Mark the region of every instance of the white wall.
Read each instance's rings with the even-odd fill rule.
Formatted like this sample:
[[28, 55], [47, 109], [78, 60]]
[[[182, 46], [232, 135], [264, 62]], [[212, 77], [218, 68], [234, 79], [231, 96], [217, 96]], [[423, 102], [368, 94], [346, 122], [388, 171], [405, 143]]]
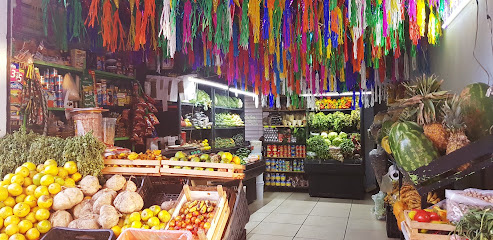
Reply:
[[7, 66], [7, 36], [7, 0], [2, 0], [0, 3], [0, 64], [0, 137], [6, 135], [7, 125], [7, 114], [11, 114], [7, 112], [7, 98], [9, 95], [7, 89], [7, 81], [10, 81], [10, 79], [7, 79], [6, 64]]
[[493, 84], [493, 51], [491, 43], [492, 39], [490, 22], [486, 18], [486, 1], [488, 1], [489, 15], [493, 17], [493, 0], [479, 0], [479, 21], [478, 25], [476, 14], [478, 5], [475, 0], [472, 0], [454, 20], [443, 32], [443, 36], [440, 40], [440, 46], [430, 48], [432, 65], [432, 71], [445, 80], [443, 89], [459, 92], [467, 85], [474, 82], [481, 82], [488, 83], [488, 76], [473, 57], [473, 52], [475, 44], [476, 26], [478, 26], [477, 46], [475, 52], [476, 57], [491, 75], [489, 81], [490, 85]]
[[258, 140], [263, 135], [262, 112], [262, 108], [259, 106], [257, 109], [255, 106], [255, 102], [251, 97], [245, 96], [244, 100], [245, 112], [245, 141]]

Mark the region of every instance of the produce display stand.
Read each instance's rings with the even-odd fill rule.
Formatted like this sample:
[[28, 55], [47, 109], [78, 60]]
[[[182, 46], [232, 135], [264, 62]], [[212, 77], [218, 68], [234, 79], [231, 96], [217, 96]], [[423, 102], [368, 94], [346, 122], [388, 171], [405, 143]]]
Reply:
[[[412, 220], [409, 217], [409, 210], [404, 210], [405, 220], [402, 225], [406, 230], [407, 235], [408, 233], [409, 240], [449, 240], [450, 238], [449, 233], [455, 231], [455, 226], [448, 224], [425, 223]], [[441, 231], [447, 234], [439, 234], [420, 232], [420, 230], [435, 231]]]
[[265, 162], [265, 160], [261, 159], [261, 160], [253, 162], [254, 163], [249, 163], [245, 166], [245, 170], [244, 172], [245, 176], [243, 180], [243, 183], [246, 188], [251, 190], [246, 192], [246, 198], [249, 204], [256, 200], [257, 198], [257, 193], [252, 189], [256, 189], [256, 177], [260, 175], [264, 172], [266, 167]]
[[[245, 165], [231, 164], [218, 163], [200, 162], [176, 161], [166, 160], [162, 160], [161, 163], [160, 174], [164, 176], [177, 176], [199, 178], [216, 178], [229, 180], [242, 179], [244, 178]], [[214, 171], [202, 170], [194, 170], [195, 167], [199, 167], [205, 169], [209, 168], [218, 169]], [[189, 167], [193, 169], [183, 169], [183, 167]], [[174, 168], [174, 166], [178, 166], [181, 168]]]
[[59, 227], [55, 227], [46, 233], [40, 240], [48, 240], [71, 239], [79, 239], [102, 240], [113, 240], [117, 239], [115, 235], [112, 230], [108, 229], [91, 229], [93, 230], [85, 229], [78, 229]]
[[139, 160], [117, 159], [105, 159], [104, 162], [105, 168], [101, 169], [103, 174], [110, 174], [133, 175], [139, 175], [156, 176], [160, 176], [160, 172], [161, 162], [160, 160]]

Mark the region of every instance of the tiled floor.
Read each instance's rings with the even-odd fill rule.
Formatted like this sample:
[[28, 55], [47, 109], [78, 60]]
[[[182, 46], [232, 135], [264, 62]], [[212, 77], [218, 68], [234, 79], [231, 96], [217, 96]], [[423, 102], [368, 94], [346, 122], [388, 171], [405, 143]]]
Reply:
[[355, 200], [320, 198], [312, 198], [306, 193], [268, 192], [264, 194], [264, 201], [256, 201], [248, 206], [251, 213], [250, 221], [246, 227], [248, 240], [314, 240], [318, 239], [329, 240], [386, 240], [385, 222], [376, 220], [371, 213], [373, 202], [369, 197], [365, 200]]

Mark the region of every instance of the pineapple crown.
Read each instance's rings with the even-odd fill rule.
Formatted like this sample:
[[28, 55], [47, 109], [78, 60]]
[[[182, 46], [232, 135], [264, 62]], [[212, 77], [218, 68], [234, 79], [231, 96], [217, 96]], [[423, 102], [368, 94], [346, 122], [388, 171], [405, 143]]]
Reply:
[[405, 108], [401, 117], [401, 119], [411, 120], [415, 120], [418, 124], [423, 125], [434, 123], [438, 121], [437, 117], [440, 117], [438, 113], [444, 101], [450, 97], [450, 94], [446, 91], [441, 91], [441, 85], [444, 80], [438, 80], [435, 75], [428, 76], [424, 75], [422, 77], [418, 77], [413, 83], [405, 83], [404, 86], [406, 90], [406, 95], [410, 98], [400, 101], [400, 105]]
[[442, 105], [443, 122], [449, 130], [454, 131], [459, 131], [464, 130], [465, 126], [466, 127], [461, 114], [462, 111], [461, 106], [462, 100], [459, 95], [455, 94], [453, 97], [444, 102], [443, 107]]

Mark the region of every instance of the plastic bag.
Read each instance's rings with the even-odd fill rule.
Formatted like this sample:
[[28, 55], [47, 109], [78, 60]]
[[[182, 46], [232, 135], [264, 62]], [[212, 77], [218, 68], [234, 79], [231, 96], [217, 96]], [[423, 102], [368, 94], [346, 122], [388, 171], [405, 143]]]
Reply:
[[66, 73], [64, 77], [62, 86], [64, 91], [65, 91], [65, 96], [68, 96], [68, 100], [73, 101], [80, 101], [79, 88], [75, 82], [71, 74], [70, 73]]
[[193, 237], [190, 231], [174, 230], [159, 230], [137, 229], [127, 229], [121, 233], [117, 240], [136, 240], [140, 239], [153, 240], [192, 240]]
[[462, 216], [472, 209], [482, 209], [493, 206], [493, 203], [482, 200], [481, 199], [465, 195], [463, 194], [468, 191], [477, 193], [482, 195], [491, 196], [493, 197], [493, 190], [483, 190], [470, 188], [465, 190], [446, 190], [445, 194], [447, 201], [447, 219], [452, 222], [459, 222]]
[[384, 203], [384, 199], [386, 195], [384, 192], [380, 191], [379, 193], [372, 195], [372, 198], [374, 202], [374, 208], [371, 209], [372, 213], [378, 221], [379, 220], [384, 220], [386, 216], [386, 211]]

